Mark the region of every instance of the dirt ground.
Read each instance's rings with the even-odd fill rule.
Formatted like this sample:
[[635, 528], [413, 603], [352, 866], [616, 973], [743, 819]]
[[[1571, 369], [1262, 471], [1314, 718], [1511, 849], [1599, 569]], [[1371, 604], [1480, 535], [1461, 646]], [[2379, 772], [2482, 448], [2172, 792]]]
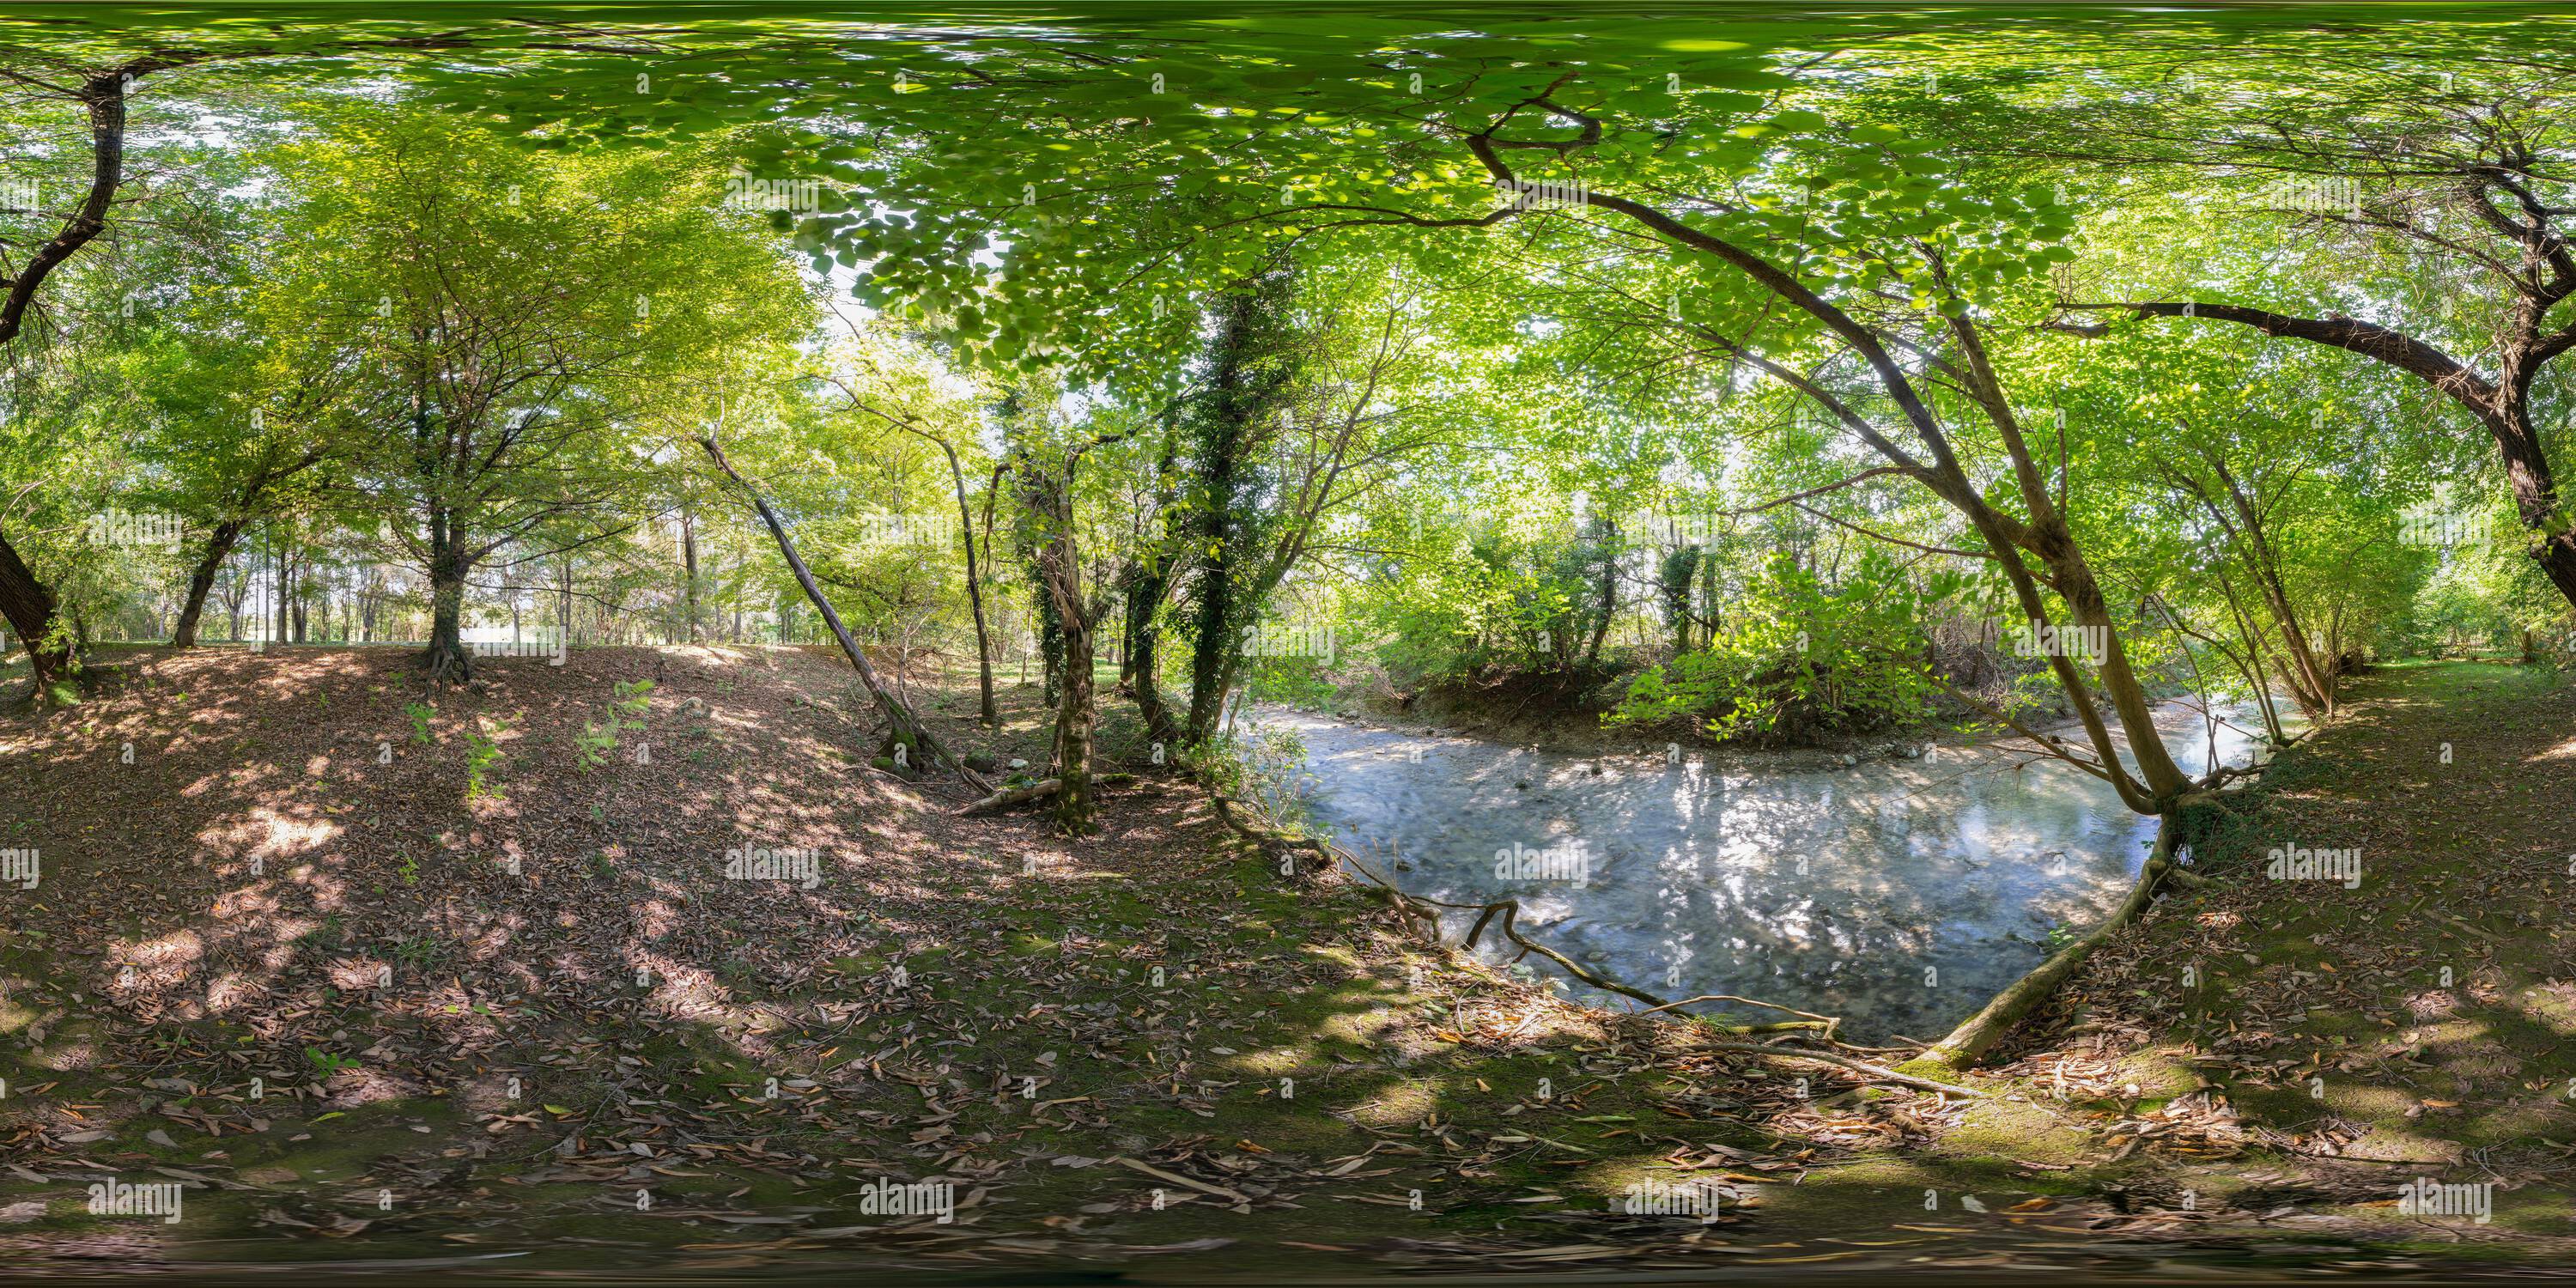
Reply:
[[[1215, 821], [1197, 790], [1155, 771], [1114, 697], [1102, 747], [1141, 776], [1105, 798], [1100, 835], [1065, 840], [1032, 815], [957, 818], [965, 787], [876, 771], [866, 701], [836, 657], [793, 648], [606, 649], [482, 662], [482, 687], [427, 696], [396, 649], [134, 651], [76, 708], [0, 716], [0, 848], [37, 852], [38, 880], [0, 889], [0, 1265], [13, 1270], [257, 1268], [325, 1262], [490, 1277], [682, 1267], [732, 1275], [897, 1264], [922, 1274], [1286, 1279], [1432, 1273], [2153, 1273], [2181, 1264], [2249, 1273], [2326, 1261], [2384, 1269], [2567, 1255], [2576, 991], [2563, 933], [2576, 771], [2576, 696], [2539, 671], [2446, 665], [2367, 680], [2354, 715], [2293, 753], [2198, 856], [2213, 883], [2135, 926], [1977, 1082], [1987, 1100], [1878, 1089], [1833, 1065], [1715, 1050], [1702, 1027], [1569, 1007], [1535, 980], [1427, 948], [1348, 882], [1292, 883]], [[1032, 689], [1009, 685], [1000, 729], [975, 727], [971, 684], [948, 684], [928, 706], [952, 746], [1042, 760], [1046, 720]], [[2261, 847], [2354, 838], [2369, 862], [2359, 890], [2261, 880]], [[2420, 1172], [2445, 1182], [2498, 1178], [2491, 1221], [2400, 1215], [2397, 1188]], [[176, 1183], [179, 1219], [91, 1212], [90, 1185]], [[947, 1186], [948, 1217], [887, 1211], [887, 1186]], [[2209, 964], [2191, 989], [2165, 979], [2184, 958]]]

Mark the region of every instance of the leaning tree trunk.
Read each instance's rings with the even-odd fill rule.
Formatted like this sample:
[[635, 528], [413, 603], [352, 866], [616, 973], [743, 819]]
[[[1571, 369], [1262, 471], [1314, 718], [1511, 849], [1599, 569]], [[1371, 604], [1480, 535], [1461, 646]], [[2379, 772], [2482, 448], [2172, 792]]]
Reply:
[[973, 516], [964, 484], [958, 452], [945, 439], [913, 429], [915, 433], [928, 437], [943, 450], [950, 470], [960, 525], [959, 536], [964, 555], [967, 587], [978, 646], [980, 696], [979, 721], [989, 728], [998, 724], [990, 635], [987, 624], [976, 545]]
[[961, 482], [958, 494], [970, 605], [977, 636], [980, 692], [979, 720], [989, 728], [998, 723], [990, 635], [987, 624], [971, 520]]
[[2104, 922], [2082, 937], [2060, 949], [2019, 980], [1993, 997], [1988, 1004], [1900, 1069], [1952, 1071], [1970, 1067], [2007, 1036], [2021, 1020], [2065, 983], [2093, 952], [2153, 906], [2156, 893], [2167, 880], [2185, 881], [2189, 876], [2179, 873], [2175, 853], [2181, 837], [2180, 814], [2169, 812], [2160, 816], [2157, 835], [2147, 862], [2127, 898]]
[[193, 569], [184, 604], [173, 633], [172, 647], [187, 648], [197, 646], [201, 619], [206, 602], [224, 563], [237, 543], [243, 524], [236, 520], [227, 520], [216, 525], [209, 535], [205, 551]]
[[73, 669], [74, 657], [69, 644], [55, 635], [56, 600], [50, 590], [40, 581], [5, 538], [0, 538], [0, 611], [28, 653], [39, 697], [46, 693], [56, 680]]
[[711, 433], [699, 436], [699, 443], [721, 471], [747, 495], [778, 546], [793, 575], [833, 635], [890, 726], [882, 752], [890, 755], [892, 747], [905, 743], [920, 751], [928, 763], [947, 763], [972, 785], [989, 790], [983, 779], [966, 766], [929, 731], [915, 711], [885, 687], [797, 551], [780, 518], [762, 495], [733, 467]]
[[2570, 604], [2576, 604], [2576, 521], [2560, 491], [2528, 403], [2527, 382], [2514, 382], [2508, 372], [2508, 388], [2513, 395], [2499, 412], [2483, 417], [2497, 443], [2520, 520], [2528, 537], [2527, 553], [2538, 563], [2551, 583]]

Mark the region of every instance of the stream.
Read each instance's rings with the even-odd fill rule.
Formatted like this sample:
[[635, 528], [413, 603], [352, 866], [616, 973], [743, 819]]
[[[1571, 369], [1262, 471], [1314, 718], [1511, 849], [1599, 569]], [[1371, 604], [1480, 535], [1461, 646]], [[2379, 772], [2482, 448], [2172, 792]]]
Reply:
[[[1522, 933], [1607, 976], [1670, 998], [1729, 993], [1844, 1018], [1843, 1035], [1866, 1044], [1897, 1036], [1933, 1041], [2047, 956], [2053, 926], [2079, 933], [2106, 918], [2131, 888], [2155, 836], [2155, 820], [2130, 813], [2107, 784], [2068, 766], [1996, 748], [1890, 744], [1849, 764], [1824, 753], [1546, 751], [1446, 733], [1379, 727], [1280, 707], [1257, 712], [1259, 727], [1294, 731], [1306, 747], [1306, 772], [1297, 789], [1314, 824], [1406, 892], [1466, 904], [1518, 898]], [[2157, 714], [2169, 750], [2188, 774], [2205, 772], [2213, 753], [2197, 708], [2170, 703]], [[2262, 751], [2251, 707], [2217, 707], [2216, 760], [2239, 765]], [[1577, 983], [1534, 955], [1528, 963], [1581, 998], [1626, 1009], [1633, 1002]], [[1478, 955], [1504, 961], [1518, 950], [1490, 930]], [[1472, 912], [1444, 912], [1452, 943], [1472, 924]], [[1733, 1007], [1739, 1017], [1786, 1018]]]

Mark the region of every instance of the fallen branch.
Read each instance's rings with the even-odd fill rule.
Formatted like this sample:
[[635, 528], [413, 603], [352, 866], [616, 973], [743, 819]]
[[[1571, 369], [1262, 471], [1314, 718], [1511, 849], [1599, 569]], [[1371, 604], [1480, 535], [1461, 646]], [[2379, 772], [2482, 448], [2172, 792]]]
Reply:
[[[962, 816], [992, 813], [1051, 796], [1061, 790], [1061, 779], [1051, 777], [1027, 786], [999, 790], [958, 810], [957, 815]], [[1134, 781], [1135, 775], [1128, 773], [1097, 775], [1091, 780], [1095, 786], [1114, 786]]]
[[[1663, 999], [1651, 993], [1629, 986], [1585, 968], [1555, 950], [1521, 934], [1516, 927], [1516, 918], [1519, 908], [1518, 900], [1504, 900], [1482, 906], [1482, 913], [1475, 928], [1461, 945], [1462, 949], [1472, 950], [1487, 923], [1500, 913], [1500, 931], [1508, 939], [1528, 952], [1535, 952], [1557, 964], [1573, 977], [1596, 988], [1626, 996], [1659, 1007], [1667, 1004]], [[1454, 907], [1473, 907], [1477, 905], [1448, 905]]]
[[1992, 1094], [1961, 1086], [1921, 1077], [1838, 1055], [1804, 1049], [1739, 1043], [1704, 1043], [1704, 1049], [1738, 1052], [1777, 1058], [1816, 1060], [1868, 1074], [1879, 1079], [1920, 1090], [1977, 1099], [1992, 1099]]
[[1111, 1161], [1158, 1179], [1204, 1193], [1228, 1199], [1238, 1204], [1248, 1204], [1251, 1199], [1233, 1190], [1197, 1181], [1182, 1175], [1159, 1169], [1129, 1157], [1119, 1156]]
[[[1498, 917], [1501, 934], [1527, 953], [1538, 953], [1587, 985], [1648, 1003], [1641, 1016], [1707, 1001], [1733, 1001], [1785, 1012], [1801, 1019], [1760, 1024], [1726, 1025], [1695, 1016], [1707, 1028], [1737, 1036], [1788, 1034], [1835, 1043], [1840, 1019], [1733, 995], [1706, 995], [1672, 1002], [1592, 971], [1517, 929], [1518, 900], [1503, 900], [1485, 904], [1465, 904], [1406, 894], [1366, 863], [1327, 842], [1293, 835], [1235, 818], [1229, 807], [1241, 803], [1211, 792], [1219, 816], [1236, 831], [1254, 839], [1312, 853], [1347, 864], [1371, 881], [1370, 889], [1408, 921], [1427, 926], [1430, 941], [1438, 944], [1440, 922], [1435, 907], [1479, 912], [1479, 917], [1459, 948], [1471, 950]], [[1708, 1048], [1821, 1060], [1915, 1089], [1986, 1099], [1986, 1093], [1896, 1071], [1843, 1056], [1809, 1050], [1734, 1043], [1708, 1043]]]
[[[1660, 1004], [1637, 1014], [1651, 1014], [1704, 1002], [1731, 1002], [1779, 1011], [1802, 1018], [1800, 1023], [1781, 1022], [1757, 1026], [1716, 1026], [1738, 1032], [1771, 1031], [1790, 1031], [1800, 1029], [1814, 1029], [1830, 1039], [1838, 1029], [1840, 1018], [1806, 1012], [1774, 1003], [1733, 995], [1702, 995], [1696, 997]], [[1693, 1017], [1706, 1021], [1706, 1017]]]

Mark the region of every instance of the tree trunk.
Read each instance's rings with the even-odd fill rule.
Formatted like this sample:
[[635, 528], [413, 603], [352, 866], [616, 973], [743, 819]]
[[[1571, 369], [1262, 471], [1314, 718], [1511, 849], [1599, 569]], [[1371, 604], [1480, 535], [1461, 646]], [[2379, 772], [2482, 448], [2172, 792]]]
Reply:
[[889, 749], [899, 741], [908, 742], [930, 762], [947, 762], [970, 783], [989, 791], [988, 784], [956, 758], [922, 723], [918, 714], [888, 691], [803, 561], [781, 521], [761, 493], [744, 480], [727, 459], [711, 433], [698, 440], [720, 470], [745, 492], [771, 533], [791, 571], [890, 724], [886, 745]]
[[1152, 562], [1136, 565], [1126, 588], [1123, 619], [1124, 646], [1123, 681], [1130, 685], [1150, 741], [1165, 745], [1175, 742], [1180, 731], [1160, 692], [1158, 610], [1168, 584], [1167, 567], [1159, 550], [1147, 556]]
[[448, 685], [465, 683], [472, 678], [472, 660], [461, 640], [462, 604], [466, 579], [472, 567], [460, 534], [451, 529], [452, 515], [443, 509], [433, 509], [429, 526], [431, 545], [429, 565], [432, 608], [430, 637], [424, 656], [430, 683]]
[[1044, 564], [1045, 547], [1031, 544], [1019, 525], [1015, 525], [1015, 544], [1032, 588], [1032, 609], [1035, 616], [1036, 649], [1042, 665], [1042, 702], [1051, 707], [1060, 704], [1063, 673], [1063, 630], [1060, 607], [1051, 590]]
[[85, 107], [92, 139], [91, 180], [80, 208], [64, 222], [56, 236], [35, 250], [8, 280], [5, 300], [0, 300], [0, 345], [16, 339], [37, 290], [46, 277], [105, 229], [106, 217], [122, 182], [127, 110], [124, 94], [135, 77], [179, 64], [158, 55], [111, 69], [85, 80], [77, 96]]
[[[2541, 329], [2546, 317], [2564, 295], [2516, 298], [2509, 334], [2497, 336], [2497, 376], [2493, 382], [2439, 350], [2399, 331], [2351, 318], [2305, 319], [2230, 304], [2195, 301], [2144, 301], [2075, 307], [2125, 309], [2138, 316], [2191, 317], [2245, 324], [2271, 336], [2288, 336], [2360, 354], [2410, 373], [2476, 417], [2494, 439], [2520, 519], [2531, 540], [2527, 550], [2565, 600], [2576, 606], [2576, 518], [2570, 517], [2530, 409], [2529, 388], [2543, 364], [2555, 355]], [[2558, 237], [2542, 223], [2526, 231], [2524, 268], [2537, 281]], [[2466, 200], [2483, 207], [2495, 176], [2482, 174], [2466, 191]]]
[[1220, 437], [1221, 450], [1203, 464], [1210, 501], [1201, 513], [1193, 544], [1198, 552], [1198, 585], [1191, 639], [1191, 694], [1183, 734], [1190, 744], [1204, 743], [1212, 734], [1232, 679], [1229, 660], [1239, 655], [1242, 644], [1235, 622], [1232, 546], [1235, 460], [1230, 450], [1234, 436], [1231, 426]]
[[[1093, 630], [1077, 604], [1076, 611], [1067, 614], [1064, 629], [1065, 668], [1054, 749], [1059, 783], [1055, 813], [1057, 829], [1068, 835], [1084, 835], [1096, 830], [1091, 757], [1095, 723]], [[1075, 557], [1070, 533], [1059, 539], [1067, 563]]]
[[267, 624], [270, 642], [281, 646], [288, 641], [287, 623], [288, 567], [283, 539], [276, 536], [272, 526], [270, 554], [272, 585], [272, 599]]
[[210, 532], [205, 551], [193, 569], [186, 598], [171, 642], [177, 649], [197, 646], [202, 611], [223, 565], [236, 544], [243, 527], [240, 522], [228, 520], [217, 524]]
[[1043, 518], [1051, 530], [1034, 556], [1043, 596], [1054, 608], [1061, 651], [1058, 714], [1053, 750], [1058, 783], [1055, 814], [1057, 830], [1067, 835], [1085, 835], [1097, 829], [1091, 758], [1095, 721], [1095, 678], [1094, 613], [1084, 596], [1082, 565], [1071, 496], [1072, 461], [1067, 462], [1063, 478], [1052, 477], [1025, 459], [1020, 474], [1029, 507]]
[[702, 641], [699, 605], [699, 566], [693, 514], [684, 509], [681, 518], [681, 542], [685, 574], [685, 635], [687, 642], [694, 644]]
[[973, 518], [962, 477], [962, 472], [956, 452], [943, 440], [940, 445], [947, 455], [961, 524], [960, 539], [964, 554], [967, 586], [977, 639], [980, 692], [979, 720], [989, 728], [998, 724], [991, 645], [982, 594]]
[[2221, 571], [2217, 578], [2227, 601], [2245, 651], [2245, 668], [2265, 724], [2268, 739], [2276, 746], [2285, 744], [2287, 740], [2280, 721], [2276, 703], [2269, 689], [2268, 677], [2263, 669], [2260, 642], [2257, 638], [2251, 617], [2244, 610], [2230, 582]]
[[1243, 513], [1247, 504], [1247, 442], [1261, 418], [1272, 414], [1290, 373], [1264, 358], [1284, 324], [1276, 310], [1291, 288], [1284, 272], [1250, 280], [1227, 300], [1215, 344], [1211, 374], [1192, 436], [1195, 516], [1189, 537], [1197, 589], [1192, 622], [1191, 695], [1183, 736], [1190, 743], [1204, 742], [1215, 730], [1239, 665], [1248, 615], [1259, 605], [1238, 583], [1237, 563], [1245, 548]]
[[2248, 560], [2264, 599], [2282, 633], [2284, 649], [2292, 668], [2287, 674], [2295, 698], [2311, 720], [2331, 716], [2335, 706], [2335, 677], [2329, 663], [2321, 665], [2290, 600], [2275, 555], [2263, 526], [2260, 511], [2220, 460], [2211, 460], [2218, 478], [2227, 488], [2236, 519], [2230, 530], [2241, 533], [2248, 545]]
[[73, 669], [74, 656], [67, 642], [54, 638], [55, 597], [25, 563], [5, 537], [0, 537], [0, 612], [27, 651], [40, 700], [56, 680]]
[[1616, 527], [1605, 522], [1599, 534], [1601, 538], [1599, 549], [1600, 568], [1598, 613], [1585, 654], [1585, 666], [1587, 670], [1597, 667], [1600, 652], [1612, 619], [1617, 611], [1617, 570], [1614, 543], [1617, 533]]

